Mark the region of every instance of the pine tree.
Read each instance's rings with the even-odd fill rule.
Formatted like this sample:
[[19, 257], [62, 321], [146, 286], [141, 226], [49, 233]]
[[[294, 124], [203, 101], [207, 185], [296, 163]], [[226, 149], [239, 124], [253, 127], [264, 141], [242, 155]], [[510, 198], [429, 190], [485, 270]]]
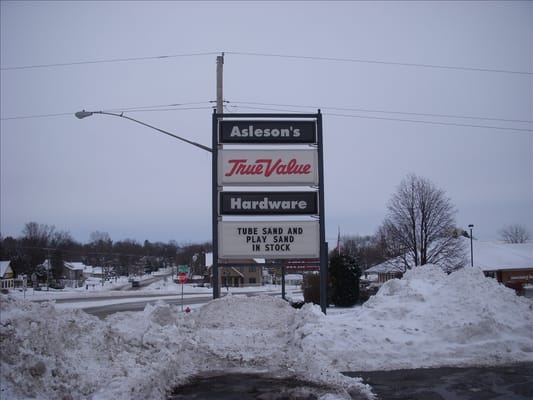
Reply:
[[337, 306], [344, 307], [349, 307], [355, 305], [359, 298], [359, 280], [361, 272], [354, 258], [348, 255], [340, 254], [341, 255], [335, 254], [330, 259], [329, 271], [331, 290], [331, 302]]

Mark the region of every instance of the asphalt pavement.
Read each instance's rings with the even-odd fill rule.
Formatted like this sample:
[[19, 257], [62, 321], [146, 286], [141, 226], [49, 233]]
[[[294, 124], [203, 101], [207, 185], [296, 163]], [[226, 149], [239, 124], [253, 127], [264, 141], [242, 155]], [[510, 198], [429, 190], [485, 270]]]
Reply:
[[[533, 362], [493, 367], [451, 368], [438, 368], [367, 372], [363, 371], [345, 372], [347, 376], [363, 378], [364, 382], [370, 385], [378, 400], [533, 400]], [[166, 400], [316, 400], [320, 398], [336, 398], [334, 389], [312, 383], [289, 378], [279, 379], [263, 374], [230, 373], [226, 374], [208, 374], [194, 378], [186, 385], [174, 388]], [[367, 399], [363, 394], [350, 392], [352, 400]]]
[[364, 382], [372, 386], [374, 392], [379, 399], [388, 400], [523, 400], [533, 400], [533, 362], [513, 365], [490, 367], [450, 368], [437, 368], [366, 372], [362, 371], [345, 373], [345, 375], [363, 378]]

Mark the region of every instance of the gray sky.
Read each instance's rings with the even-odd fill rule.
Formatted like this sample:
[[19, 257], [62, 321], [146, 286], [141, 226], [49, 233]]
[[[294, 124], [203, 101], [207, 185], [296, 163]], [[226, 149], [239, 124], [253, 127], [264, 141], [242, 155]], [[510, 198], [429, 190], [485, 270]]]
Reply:
[[[216, 97], [216, 56], [225, 51], [224, 92], [228, 112], [314, 112], [321, 107], [324, 117], [326, 237], [334, 243], [339, 226], [342, 234], [373, 234], [384, 219], [389, 198], [409, 172], [425, 177], [444, 190], [458, 209], [456, 220], [459, 228], [474, 223], [474, 236], [492, 240], [503, 225], [521, 223], [533, 232], [533, 2], [163, 2], [1, 1], [1, 178], [0, 231], [3, 236], [19, 236], [25, 223], [33, 221], [69, 231], [77, 241], [87, 242], [92, 231], [108, 232], [113, 240], [129, 239], [184, 243], [211, 240], [211, 154], [120, 118], [99, 115], [79, 121], [72, 114], [79, 110], [125, 110], [136, 107], [159, 106], [159, 111], [127, 112], [130, 116], [210, 147], [212, 103]], [[64, 63], [73, 65], [12, 69], [16, 67]], [[97, 61], [134, 58], [139, 60], [91, 63]], [[52, 114], [59, 115], [41, 118], [13, 118]]]

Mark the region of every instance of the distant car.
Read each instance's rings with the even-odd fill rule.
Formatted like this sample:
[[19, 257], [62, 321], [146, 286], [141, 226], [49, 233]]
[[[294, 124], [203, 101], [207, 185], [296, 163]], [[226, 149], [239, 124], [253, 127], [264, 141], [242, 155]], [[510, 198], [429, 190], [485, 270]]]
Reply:
[[132, 280], [134, 281], [131, 281], [132, 286], [130, 287], [135, 288], [139, 288], [140, 286], [140, 281], [136, 280]]
[[59, 289], [60, 290], [65, 288], [65, 287], [62, 283], [58, 282], [53, 282], [49, 284], [49, 288], [55, 289]]

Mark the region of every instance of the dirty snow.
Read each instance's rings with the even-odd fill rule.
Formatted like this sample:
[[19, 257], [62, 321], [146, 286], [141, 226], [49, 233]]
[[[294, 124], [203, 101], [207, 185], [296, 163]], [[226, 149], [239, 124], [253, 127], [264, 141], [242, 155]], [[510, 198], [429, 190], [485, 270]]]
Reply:
[[142, 313], [117, 313], [102, 321], [79, 310], [56, 308], [53, 302], [37, 303], [2, 294], [0, 322], [1, 358], [0, 399], [164, 399], [172, 388], [199, 374], [221, 371], [264, 372], [280, 377], [291, 377], [330, 385], [338, 389], [337, 398], [349, 398], [347, 393], [357, 391], [371, 398], [371, 388], [354, 379], [343, 376], [342, 371], [375, 370], [445, 366], [495, 365], [533, 360], [533, 300], [515, 295], [513, 291], [484, 276], [478, 268], [467, 268], [447, 275], [435, 266], [424, 266], [408, 272], [403, 279], [389, 281], [364, 306], [347, 309], [329, 309], [326, 317], [318, 307], [309, 304], [296, 311], [283, 300], [269, 296], [251, 297], [232, 295], [212, 301], [188, 314], [161, 302], [153, 306], [148, 305]]

